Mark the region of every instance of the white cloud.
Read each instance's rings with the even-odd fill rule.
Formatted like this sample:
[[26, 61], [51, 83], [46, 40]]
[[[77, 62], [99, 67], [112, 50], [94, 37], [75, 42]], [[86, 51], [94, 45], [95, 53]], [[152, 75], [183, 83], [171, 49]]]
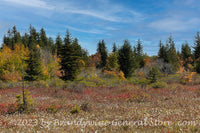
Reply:
[[49, 10], [54, 9], [54, 7], [49, 5], [44, 1], [40, 0], [3, 0], [3, 1], [11, 3], [25, 6], [34, 7], [38, 8], [49, 9]]
[[[11, 4], [18, 5], [36, 8], [51, 10], [53, 12], [63, 13], [67, 13], [83, 15], [89, 17], [97, 18], [103, 20], [114, 22], [133, 22], [129, 20], [131, 20], [137, 18], [141, 18], [142, 14], [139, 13], [131, 10], [128, 10], [121, 5], [113, 3], [108, 2], [110, 1], [105, 0], [100, 2], [99, 0], [96, 1], [95, 6], [93, 5], [94, 3], [84, 3], [75, 2], [71, 0], [63, 2], [59, 1], [53, 2], [50, 3], [44, 0], [1, 0]], [[128, 17], [124, 16], [120, 16], [118, 14], [120, 13], [124, 13], [125, 14], [130, 13], [133, 15]], [[103, 2], [103, 6], [102, 4]]]
[[90, 10], [75, 9], [64, 9], [63, 11], [67, 13], [78, 14], [90, 16], [104, 20], [116, 22], [120, 22], [120, 18], [115, 16], [107, 15], [106, 13], [104, 14], [105, 13], [100, 13], [96, 11]]
[[77, 28], [70, 26], [66, 26], [66, 28], [76, 31], [80, 32], [89, 33], [98, 34], [102, 34], [103, 32], [99, 30], [94, 29], [90, 30], [86, 30]]
[[188, 20], [182, 20], [171, 18], [167, 18], [163, 19], [156, 21], [153, 22], [148, 25], [151, 28], [153, 28], [160, 31], [174, 32], [175, 31], [185, 31], [189, 29], [194, 28], [200, 23], [200, 19], [196, 18], [195, 18]]

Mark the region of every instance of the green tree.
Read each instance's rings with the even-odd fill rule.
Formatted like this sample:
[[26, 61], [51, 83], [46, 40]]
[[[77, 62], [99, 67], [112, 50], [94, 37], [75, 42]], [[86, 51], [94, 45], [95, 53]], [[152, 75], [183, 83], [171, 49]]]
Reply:
[[99, 42], [97, 48], [97, 53], [100, 53], [101, 57], [101, 61], [99, 66], [97, 67], [101, 68], [104, 68], [106, 64], [108, 52], [107, 53], [106, 45], [104, 41], [104, 40], [100, 41]]
[[39, 40], [39, 44], [42, 48], [47, 47], [48, 47], [47, 44], [48, 46], [48, 41], [45, 30], [42, 28], [41, 28], [39, 36], [40, 37]]
[[184, 42], [186, 43], [182, 44], [181, 53], [181, 57], [184, 61], [185, 60], [190, 57], [192, 56], [191, 49], [189, 46], [188, 42]]
[[194, 50], [194, 55], [195, 59], [198, 59], [200, 56], [200, 36], [198, 31], [195, 37], [194, 48], [193, 46]]
[[28, 60], [27, 59], [28, 66], [26, 72], [26, 74], [25, 79], [29, 81], [33, 81], [42, 79], [43, 78], [42, 67], [41, 56], [39, 46], [38, 48], [35, 44], [30, 50], [30, 56]]
[[57, 35], [55, 45], [57, 53], [58, 58], [61, 54], [63, 43], [62, 38], [59, 36], [61, 35]]
[[193, 46], [194, 50], [195, 64], [195, 68], [197, 73], [200, 73], [200, 36], [198, 31], [197, 34], [195, 37], [194, 48]]
[[143, 47], [141, 42], [140, 39], [139, 40], [138, 38], [137, 45], [138, 46], [134, 47], [134, 55], [136, 59], [136, 61], [137, 67], [141, 68], [144, 67], [145, 64], [143, 51]]
[[126, 78], [131, 76], [134, 71], [136, 67], [135, 64], [135, 60], [133, 54], [133, 52], [131, 48], [130, 42], [127, 40], [125, 40], [123, 46], [119, 49], [118, 54], [119, 54], [118, 58], [119, 60], [120, 70], [124, 73]]
[[163, 61], [165, 62], [169, 62], [168, 55], [168, 51], [169, 47], [163, 45], [162, 41], [160, 40], [159, 44], [159, 48], [158, 57], [165, 60]]
[[139, 56], [143, 56], [143, 47], [141, 42], [140, 39], [138, 39], [137, 44], [136, 50], [136, 54]]
[[29, 36], [26, 32], [23, 37], [22, 35], [22, 44], [26, 47], [28, 47], [29, 43]]
[[167, 43], [169, 44], [169, 53], [168, 51], [169, 59], [169, 63], [170, 63], [174, 66], [175, 70], [178, 66], [178, 58], [175, 46], [175, 44], [171, 35], [170, 34], [170, 38], [169, 36]]
[[38, 35], [35, 28], [30, 25], [29, 30], [30, 34], [29, 32], [30, 36], [29, 34], [29, 41], [28, 45], [29, 49], [31, 49], [36, 46], [38, 42], [37, 39], [37, 35]]
[[64, 45], [61, 52], [61, 63], [60, 61], [61, 66], [60, 70], [62, 71], [62, 77], [60, 77], [64, 80], [74, 80], [76, 77], [80, 69], [79, 66], [80, 56], [77, 56], [76, 50], [75, 49], [72, 44], [72, 40], [69, 32], [68, 30], [66, 36], [64, 39]]
[[161, 73], [159, 69], [157, 67], [153, 66], [153, 68], [152, 66], [148, 74], [148, 79], [149, 79], [151, 83], [155, 83], [158, 79], [160, 77]]
[[53, 55], [55, 52], [55, 48], [54, 41], [50, 36], [47, 41], [47, 45], [44, 47], [51, 52]]
[[114, 42], [112, 49], [113, 54], [115, 51], [116, 53], [118, 49], [117, 48], [116, 44]]

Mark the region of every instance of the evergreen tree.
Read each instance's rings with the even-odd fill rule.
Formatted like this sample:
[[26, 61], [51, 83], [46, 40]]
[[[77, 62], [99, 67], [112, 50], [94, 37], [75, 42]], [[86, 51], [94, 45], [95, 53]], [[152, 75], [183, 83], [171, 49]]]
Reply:
[[31, 49], [36, 46], [37, 42], [38, 43], [37, 39], [37, 35], [38, 35], [35, 28], [30, 25], [29, 29], [30, 33], [29, 40], [29, 44], [28, 45], [29, 49]]
[[152, 84], [153, 83], [156, 82], [161, 74], [160, 70], [156, 67], [154, 65], [150, 70], [148, 74], [148, 78]]
[[169, 62], [168, 55], [168, 47], [163, 45], [162, 41], [160, 39], [159, 45], [160, 49], [159, 47], [158, 57], [165, 60], [163, 61], [165, 62]]
[[28, 63], [28, 67], [27, 67], [25, 79], [29, 81], [33, 81], [37, 80], [42, 79], [43, 76], [42, 69], [41, 56], [39, 48], [40, 47], [36, 47], [40, 45], [35, 46], [37, 45], [33, 45], [33, 46], [30, 50], [30, 56], [27, 62]]
[[112, 49], [113, 54], [115, 52], [117, 52], [117, 47], [115, 43], [114, 42]]
[[57, 53], [58, 58], [61, 54], [63, 43], [62, 39], [61, 39], [60, 35], [57, 35], [55, 45]]
[[29, 36], [26, 32], [23, 37], [22, 35], [22, 44], [26, 47], [28, 47], [29, 43]]
[[187, 42], [184, 43], [186, 44], [182, 44], [181, 53], [181, 57], [184, 61], [185, 60], [190, 57], [191, 57], [192, 53], [191, 55], [191, 50]]
[[169, 44], [169, 49], [168, 53], [169, 59], [169, 63], [171, 63], [174, 67], [175, 70], [178, 66], [178, 58], [175, 46], [175, 44], [171, 35], [170, 36], [168, 39], [167, 44]]
[[103, 68], [104, 68], [106, 64], [107, 58], [108, 53], [107, 52], [106, 45], [104, 41], [104, 40], [100, 41], [99, 41], [97, 49], [97, 53], [100, 53], [101, 57], [101, 62], [99, 66], [96, 67]]
[[45, 49], [49, 50], [50, 51], [52, 52], [50, 53], [55, 53], [55, 50], [54, 45], [55, 47], [54, 42], [53, 40], [50, 36], [47, 41], [47, 46], [46, 44]]
[[19, 43], [20, 45], [21, 41], [21, 36], [19, 32], [17, 30], [15, 26], [13, 28], [13, 41], [14, 39], [13, 44], [16, 45], [14, 44]]
[[195, 37], [194, 48], [193, 46], [194, 50], [195, 64], [195, 68], [197, 73], [200, 73], [200, 36], [198, 31], [197, 34]]
[[131, 76], [134, 71], [136, 67], [135, 66], [135, 61], [133, 56], [133, 52], [131, 48], [131, 46], [128, 40], [125, 40], [123, 46], [119, 49], [118, 54], [119, 52], [119, 58], [118, 56], [119, 61], [120, 69], [124, 73], [126, 78]]
[[48, 44], [47, 45], [48, 41], [45, 30], [42, 28], [41, 28], [40, 33], [39, 37], [40, 36], [39, 40], [39, 44], [42, 48], [47, 47], [49, 46], [47, 46]]
[[138, 39], [136, 50], [137, 50], [137, 55], [139, 56], [143, 56], [143, 47], [141, 43], [140, 39]]
[[141, 68], [144, 67], [145, 64], [143, 52], [143, 47], [141, 42], [139, 38], [137, 44], [137, 45], [138, 46], [134, 47], [134, 55], [136, 59], [136, 61], [137, 67]]
[[64, 39], [64, 45], [61, 52], [61, 68], [60, 68], [62, 71], [62, 77], [60, 77], [64, 80], [74, 80], [76, 77], [79, 71], [79, 63], [80, 57], [78, 56], [77, 55], [76, 51], [72, 45], [72, 41], [71, 37], [69, 33], [69, 31], [67, 31], [66, 37]]
[[78, 39], [76, 37], [72, 42], [72, 46], [76, 51], [76, 55], [80, 57], [82, 57], [83, 56], [82, 49], [78, 42]]
[[158, 57], [164, 59], [164, 62], [172, 64], [175, 70], [177, 69], [178, 65], [178, 56], [176, 51], [175, 44], [171, 35], [170, 36], [166, 42], [166, 43], [165, 47], [160, 40], [159, 46], [160, 48], [158, 53]]
[[200, 36], [198, 31], [195, 37], [194, 48], [193, 46], [194, 50], [194, 55], [195, 59], [198, 59], [200, 56]]

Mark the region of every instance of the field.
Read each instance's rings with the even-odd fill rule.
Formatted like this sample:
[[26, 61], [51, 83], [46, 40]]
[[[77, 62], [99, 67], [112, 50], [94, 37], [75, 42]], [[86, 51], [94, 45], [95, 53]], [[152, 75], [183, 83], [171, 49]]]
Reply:
[[16, 95], [21, 93], [22, 87], [15, 87], [0, 89], [0, 109], [1, 113], [0, 120], [0, 130], [2, 133], [13, 132], [27, 133], [28, 132], [101, 132], [159, 132], [167, 132], [171, 133], [182, 132], [200, 132], [200, 85], [183, 85], [175, 83], [168, 84], [163, 88], [152, 88], [151, 86], [143, 87], [139, 85], [135, 85], [128, 83], [122, 83], [116, 86], [104, 86], [96, 87], [86, 86], [82, 84], [72, 84], [71, 86], [61, 87], [42, 87], [26, 86], [26, 89], [32, 94], [30, 99], [34, 99], [33, 104], [27, 113], [19, 113], [15, 112], [15, 108]]

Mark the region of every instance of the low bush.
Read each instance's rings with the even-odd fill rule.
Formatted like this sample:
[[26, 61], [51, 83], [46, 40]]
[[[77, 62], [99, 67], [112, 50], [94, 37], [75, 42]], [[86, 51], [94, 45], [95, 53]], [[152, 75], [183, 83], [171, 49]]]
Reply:
[[7, 87], [6, 83], [5, 83], [1, 81], [0, 82], [0, 89], [5, 89]]
[[37, 88], [48, 88], [49, 86], [47, 82], [48, 81], [41, 80], [40, 81], [36, 81], [34, 82], [34, 86]]
[[48, 107], [47, 108], [47, 112], [50, 113], [56, 113], [58, 111], [58, 107], [54, 104], [53, 104]]
[[71, 114], [75, 114], [80, 112], [80, 107], [79, 107], [76, 105], [75, 105], [70, 112]]
[[152, 88], [156, 89], [159, 88], [165, 88], [166, 87], [166, 83], [164, 82], [156, 82], [152, 84]]
[[54, 79], [49, 80], [49, 86], [51, 87], [55, 87], [62, 88], [66, 85], [65, 81], [61, 80], [63, 79], [56, 78], [52, 78]]

